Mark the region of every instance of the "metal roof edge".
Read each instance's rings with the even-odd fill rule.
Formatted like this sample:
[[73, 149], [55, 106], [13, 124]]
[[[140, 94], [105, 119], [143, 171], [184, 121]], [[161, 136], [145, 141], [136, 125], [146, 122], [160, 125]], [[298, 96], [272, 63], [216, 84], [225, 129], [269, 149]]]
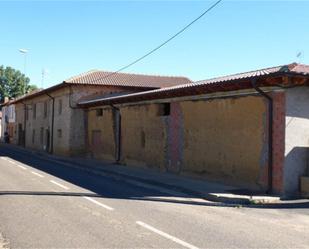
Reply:
[[[233, 79], [225, 81], [212, 83], [204, 83], [200, 81], [187, 84], [164, 88], [157, 89], [153, 90], [119, 96], [92, 100], [84, 101], [77, 104], [81, 107], [88, 107], [100, 105], [104, 105], [108, 103], [112, 104], [113, 103], [125, 103], [131, 102], [135, 99], [135, 102], [140, 102], [135, 98], [144, 97], [149, 97], [161, 93], [167, 95], [181, 90], [185, 91], [187, 89], [196, 89], [204, 87], [215, 87], [219, 88], [221, 87], [223, 88], [216, 92], [225, 91], [234, 91], [238, 89], [245, 89], [246, 86], [241, 87], [238, 85], [230, 85], [237, 82], [242, 83], [248, 82], [253, 79], [263, 79], [272, 77], [295, 76], [304, 76], [309, 77], [308, 73], [291, 72], [277, 71], [279, 72], [268, 73], [270, 74], [252, 76], [244, 78], [237, 79]], [[227, 86], [228, 85], [233, 90], [222, 89]], [[185, 94], [182, 96], [190, 96]], [[125, 99], [130, 98], [126, 102]], [[177, 95], [173, 96], [177, 98]], [[139, 100], [143, 102], [143, 99]], [[198, 95], [196, 94], [190, 94], [193, 95]]]

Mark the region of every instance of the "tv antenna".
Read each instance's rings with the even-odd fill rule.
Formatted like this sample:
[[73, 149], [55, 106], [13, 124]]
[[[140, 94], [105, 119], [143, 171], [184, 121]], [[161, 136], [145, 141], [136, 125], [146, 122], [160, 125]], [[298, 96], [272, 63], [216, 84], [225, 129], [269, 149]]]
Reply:
[[301, 63], [304, 57], [304, 52], [302, 51], [298, 51], [296, 55], [297, 59], [297, 62], [300, 63]]

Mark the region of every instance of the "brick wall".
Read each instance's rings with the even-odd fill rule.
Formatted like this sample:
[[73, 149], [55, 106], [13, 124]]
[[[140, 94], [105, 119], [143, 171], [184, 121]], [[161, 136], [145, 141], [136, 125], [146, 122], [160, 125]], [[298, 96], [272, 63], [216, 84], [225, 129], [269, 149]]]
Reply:
[[273, 169], [272, 174], [273, 188], [273, 192], [277, 193], [281, 193], [283, 190], [283, 181], [284, 161], [285, 139], [285, 94], [284, 90], [279, 92], [274, 92], [271, 94], [273, 101]]

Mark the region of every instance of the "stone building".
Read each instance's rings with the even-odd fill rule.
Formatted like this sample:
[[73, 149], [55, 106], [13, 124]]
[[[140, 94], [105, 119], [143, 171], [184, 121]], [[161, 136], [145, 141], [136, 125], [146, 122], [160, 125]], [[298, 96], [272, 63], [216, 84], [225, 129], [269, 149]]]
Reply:
[[144, 92], [79, 101], [78, 106], [84, 108], [87, 116], [88, 154], [94, 158], [116, 161], [127, 165], [149, 167], [164, 171], [198, 176], [233, 184], [252, 189], [280, 193], [284, 196], [299, 194], [300, 178], [304, 190], [309, 178], [308, 160], [309, 134], [309, 66], [294, 63], [287, 65], [269, 68], [196, 82], [183, 85]]
[[105, 72], [103, 71], [93, 70], [66, 80], [59, 84], [32, 94], [22, 97], [12, 102], [16, 108], [16, 130], [15, 143], [36, 150], [42, 150], [59, 155], [84, 155], [85, 151], [86, 132], [85, 112], [75, 104], [90, 97], [93, 98], [105, 96], [112, 96], [155, 89], [168, 86], [173, 86], [177, 84], [184, 84], [191, 81], [184, 77], [171, 77]]

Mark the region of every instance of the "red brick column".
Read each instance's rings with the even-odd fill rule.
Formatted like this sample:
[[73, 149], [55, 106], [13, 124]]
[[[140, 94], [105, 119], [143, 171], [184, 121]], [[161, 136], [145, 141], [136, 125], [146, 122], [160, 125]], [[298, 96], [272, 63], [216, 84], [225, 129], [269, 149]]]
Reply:
[[284, 165], [285, 153], [285, 108], [285, 92], [273, 92], [271, 95], [273, 99], [273, 174], [272, 178], [273, 182], [273, 192], [277, 193], [281, 193], [283, 190]]

